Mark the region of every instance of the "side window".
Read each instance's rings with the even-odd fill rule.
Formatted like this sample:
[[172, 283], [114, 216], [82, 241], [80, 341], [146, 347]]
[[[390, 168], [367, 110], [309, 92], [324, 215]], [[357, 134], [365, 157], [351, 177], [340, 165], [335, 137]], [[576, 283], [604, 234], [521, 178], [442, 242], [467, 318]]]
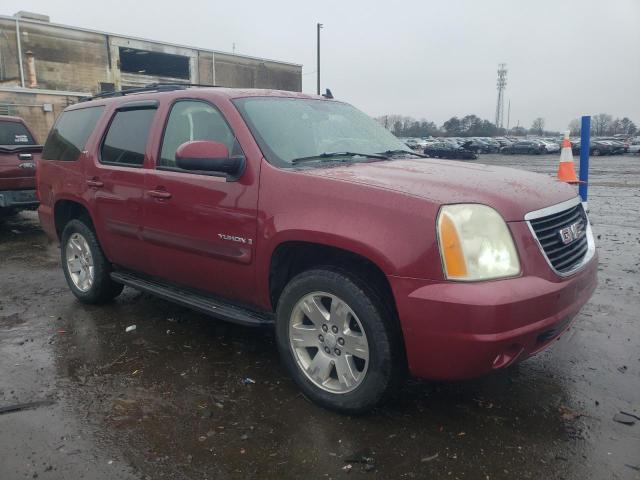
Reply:
[[164, 134], [159, 162], [159, 166], [163, 167], [176, 168], [175, 153], [179, 146], [186, 142], [197, 140], [209, 140], [219, 142], [226, 145], [231, 155], [240, 153], [235, 137], [233, 133], [220, 112], [210, 104], [200, 101], [183, 100], [176, 103], [171, 109]]
[[104, 110], [104, 106], [97, 106], [63, 112], [56, 122], [47, 139], [42, 154], [42, 158], [46, 160], [75, 161], [84, 149], [88, 139]]
[[149, 132], [156, 111], [154, 107], [144, 109], [137, 109], [117, 111], [112, 120], [100, 151], [100, 163], [130, 166], [142, 166]]

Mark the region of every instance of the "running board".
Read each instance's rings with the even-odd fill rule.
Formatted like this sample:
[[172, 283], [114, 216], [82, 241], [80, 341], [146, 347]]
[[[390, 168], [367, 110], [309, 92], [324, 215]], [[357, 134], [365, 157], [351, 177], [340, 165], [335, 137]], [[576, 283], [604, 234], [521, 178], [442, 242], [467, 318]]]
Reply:
[[247, 326], [255, 326], [274, 325], [274, 316], [267, 312], [258, 312], [211, 296], [143, 277], [132, 273], [116, 271], [111, 273], [111, 277], [114, 281], [172, 302], [221, 319], [227, 321]]

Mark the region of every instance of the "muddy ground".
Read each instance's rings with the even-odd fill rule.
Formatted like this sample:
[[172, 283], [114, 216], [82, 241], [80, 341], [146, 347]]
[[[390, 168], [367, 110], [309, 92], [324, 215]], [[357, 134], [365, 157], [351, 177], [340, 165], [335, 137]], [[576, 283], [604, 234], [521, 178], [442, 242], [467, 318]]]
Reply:
[[[621, 410], [640, 416], [640, 156], [593, 158], [589, 204], [601, 261], [598, 290], [567, 333], [548, 350], [512, 368], [478, 380], [453, 383], [409, 382], [395, 402], [357, 419], [316, 408], [301, 395], [279, 365], [271, 332], [228, 325], [127, 288], [111, 306], [93, 307], [78, 303], [66, 286], [58, 261], [59, 248], [48, 241], [31, 212], [0, 224], [0, 407], [26, 402], [49, 400], [33, 409], [0, 414], [0, 479], [109, 479], [346, 478], [425, 478], [640, 479], [640, 419], [631, 427], [612, 420]], [[551, 173], [556, 169], [557, 157], [507, 157], [486, 155], [480, 161]], [[137, 324], [135, 332], [125, 333], [126, 326]]]

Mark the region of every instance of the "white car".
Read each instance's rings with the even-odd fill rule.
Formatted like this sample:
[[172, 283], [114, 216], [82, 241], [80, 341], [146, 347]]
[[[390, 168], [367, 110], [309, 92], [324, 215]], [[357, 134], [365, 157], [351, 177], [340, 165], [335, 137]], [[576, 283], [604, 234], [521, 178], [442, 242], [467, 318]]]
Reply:
[[636, 138], [629, 144], [627, 152], [630, 153], [636, 154], [640, 154], [640, 137]]
[[547, 153], [556, 153], [560, 151], [560, 146], [558, 143], [546, 140], [539, 140], [540, 143], [543, 144]]

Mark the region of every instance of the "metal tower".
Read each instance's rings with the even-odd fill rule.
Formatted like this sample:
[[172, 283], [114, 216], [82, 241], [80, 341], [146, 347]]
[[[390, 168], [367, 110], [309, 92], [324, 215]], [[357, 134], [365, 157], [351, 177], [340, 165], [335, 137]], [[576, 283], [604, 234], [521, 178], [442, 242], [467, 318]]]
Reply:
[[504, 128], [504, 91], [506, 87], [506, 81], [507, 71], [505, 63], [500, 63], [498, 67], [497, 74], [497, 87], [498, 93], [495, 117], [495, 124], [497, 128]]

